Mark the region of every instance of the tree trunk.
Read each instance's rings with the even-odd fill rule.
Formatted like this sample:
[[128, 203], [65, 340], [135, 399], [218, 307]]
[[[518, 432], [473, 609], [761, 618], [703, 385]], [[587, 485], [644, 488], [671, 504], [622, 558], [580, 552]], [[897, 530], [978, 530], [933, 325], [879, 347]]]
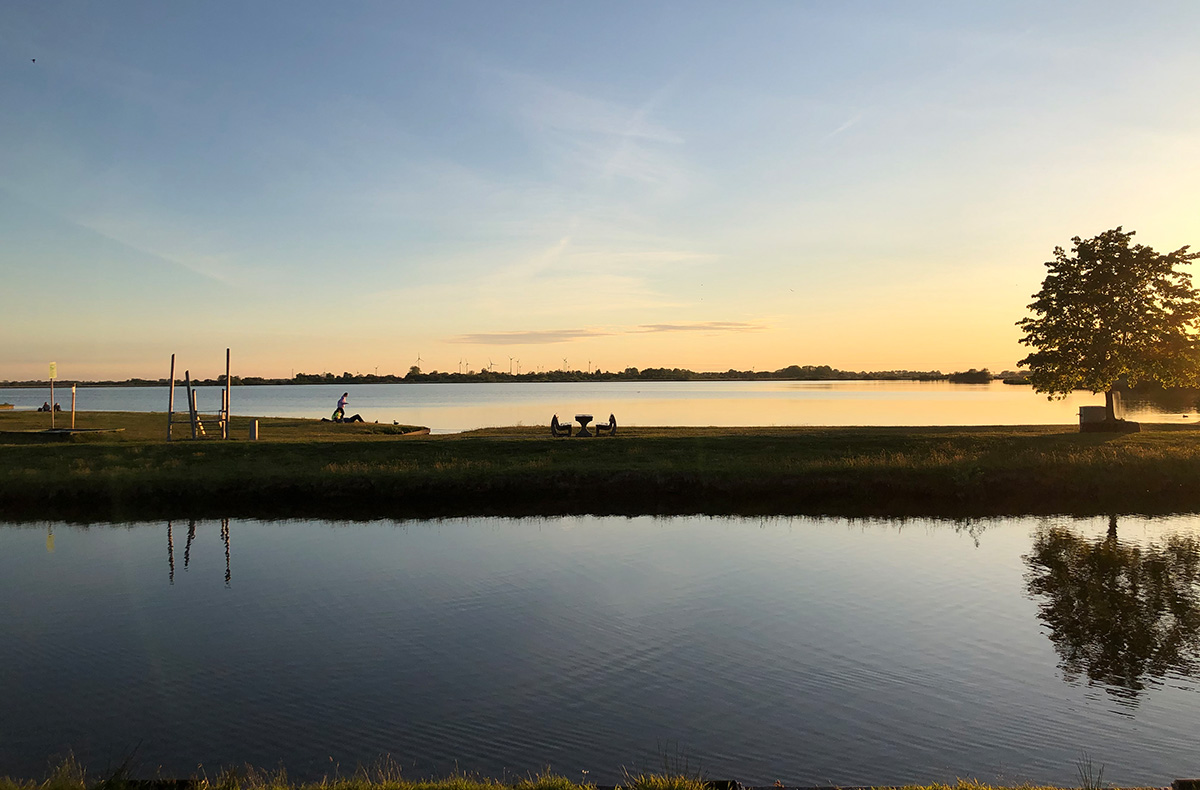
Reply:
[[1114, 397], [1114, 393], [1112, 389], [1105, 392], [1106, 400], [1105, 406], [1106, 410], [1105, 420], [1110, 422], [1116, 420]]

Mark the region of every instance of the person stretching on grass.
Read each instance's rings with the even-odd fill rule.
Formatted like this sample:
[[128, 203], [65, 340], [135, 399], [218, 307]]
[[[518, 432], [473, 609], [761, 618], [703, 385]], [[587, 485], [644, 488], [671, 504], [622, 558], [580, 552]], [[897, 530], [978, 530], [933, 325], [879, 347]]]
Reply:
[[348, 392], [343, 394], [338, 401], [336, 409], [332, 416], [332, 420], [335, 422], [341, 422], [344, 416], [346, 407], [348, 400]]

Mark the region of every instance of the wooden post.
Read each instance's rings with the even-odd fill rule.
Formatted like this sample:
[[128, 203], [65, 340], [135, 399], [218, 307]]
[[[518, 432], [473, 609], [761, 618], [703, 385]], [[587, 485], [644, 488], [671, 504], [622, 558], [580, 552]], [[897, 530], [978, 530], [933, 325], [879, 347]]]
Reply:
[[226, 356], [226, 383], [224, 399], [224, 417], [222, 425], [222, 439], [229, 439], [229, 429], [231, 384], [230, 369], [230, 349], [227, 347]]
[[194, 394], [192, 390], [190, 379], [190, 371], [185, 370], [185, 384], [190, 415], [192, 439], [196, 439], [196, 418]]
[[175, 380], [175, 354], [171, 354], [169, 390], [169, 395], [167, 421], [167, 441], [171, 441], [172, 437], [172, 428]]
[[76, 384], [73, 382], [72, 387], [71, 422], [71, 429], [75, 430], [76, 392]]
[[196, 433], [200, 426], [200, 422], [197, 405], [198, 393], [197, 391], [193, 390], [191, 394], [192, 401], [190, 411], [193, 428], [193, 438], [196, 438]]

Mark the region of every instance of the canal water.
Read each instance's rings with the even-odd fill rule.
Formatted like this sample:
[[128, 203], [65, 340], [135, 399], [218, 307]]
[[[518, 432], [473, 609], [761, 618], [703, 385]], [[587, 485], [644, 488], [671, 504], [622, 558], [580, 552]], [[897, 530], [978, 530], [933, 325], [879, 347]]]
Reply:
[[[1026, 386], [1006, 385], [999, 381], [981, 385], [954, 384], [946, 381], [717, 381], [713, 382], [617, 382], [458, 384], [281, 385], [234, 387], [231, 402], [234, 415], [319, 418], [330, 416], [342, 392], [349, 392], [349, 414], [359, 413], [366, 421], [422, 425], [440, 433], [499, 426], [548, 425], [555, 413], [563, 420], [583, 412], [603, 419], [613, 413], [621, 425], [660, 426], [1035, 425], [1076, 423], [1080, 405], [1103, 405], [1103, 396], [1075, 392], [1064, 400], [1050, 400]], [[102, 411], [166, 412], [168, 401], [167, 387], [86, 387], [77, 391], [77, 409]], [[1149, 422], [1197, 422], [1195, 391], [1170, 391], [1151, 396], [1138, 394], [1127, 397], [1128, 418]], [[0, 389], [0, 403], [7, 402], [22, 410], [34, 410], [50, 399], [48, 389]], [[214, 413], [221, 407], [221, 388], [198, 387], [199, 410]], [[54, 395], [65, 410], [70, 407], [70, 391], [60, 387]], [[176, 389], [176, 408], [185, 408], [182, 389]]]
[[1079, 761], [1090, 759], [1108, 783], [1161, 785], [1199, 770], [1200, 692], [1196, 678], [1200, 608], [1200, 516], [1155, 519], [1018, 519], [969, 521], [701, 518], [472, 519], [404, 522], [216, 521], [80, 525], [0, 524], [0, 773], [39, 778], [56, 758], [72, 753], [96, 772], [133, 758], [135, 772], [180, 775], [232, 765], [286, 766], [293, 779], [341, 775], [388, 754], [412, 777], [463, 770], [500, 777], [551, 768], [572, 778], [611, 783], [627, 770], [681, 768], [758, 785], [923, 783], [973, 777], [984, 781], [1077, 784]]

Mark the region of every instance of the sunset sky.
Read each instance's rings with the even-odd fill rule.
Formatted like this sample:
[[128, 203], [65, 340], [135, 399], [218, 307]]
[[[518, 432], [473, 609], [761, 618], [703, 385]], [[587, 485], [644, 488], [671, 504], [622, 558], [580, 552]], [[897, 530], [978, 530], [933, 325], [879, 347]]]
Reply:
[[640, 2], [141, 3], [117, 1], [0, 4], [0, 379], [44, 378], [53, 359], [62, 378], [163, 377], [172, 351], [197, 375], [216, 375], [232, 346], [235, 374], [277, 376], [298, 372], [405, 372], [420, 356], [425, 370], [521, 363], [521, 369], [674, 366], [703, 370], [821, 364], [850, 369], [1011, 369], [1024, 354], [1016, 327], [1055, 247], [1121, 225], [1161, 252], [1200, 242], [1200, 3]]

